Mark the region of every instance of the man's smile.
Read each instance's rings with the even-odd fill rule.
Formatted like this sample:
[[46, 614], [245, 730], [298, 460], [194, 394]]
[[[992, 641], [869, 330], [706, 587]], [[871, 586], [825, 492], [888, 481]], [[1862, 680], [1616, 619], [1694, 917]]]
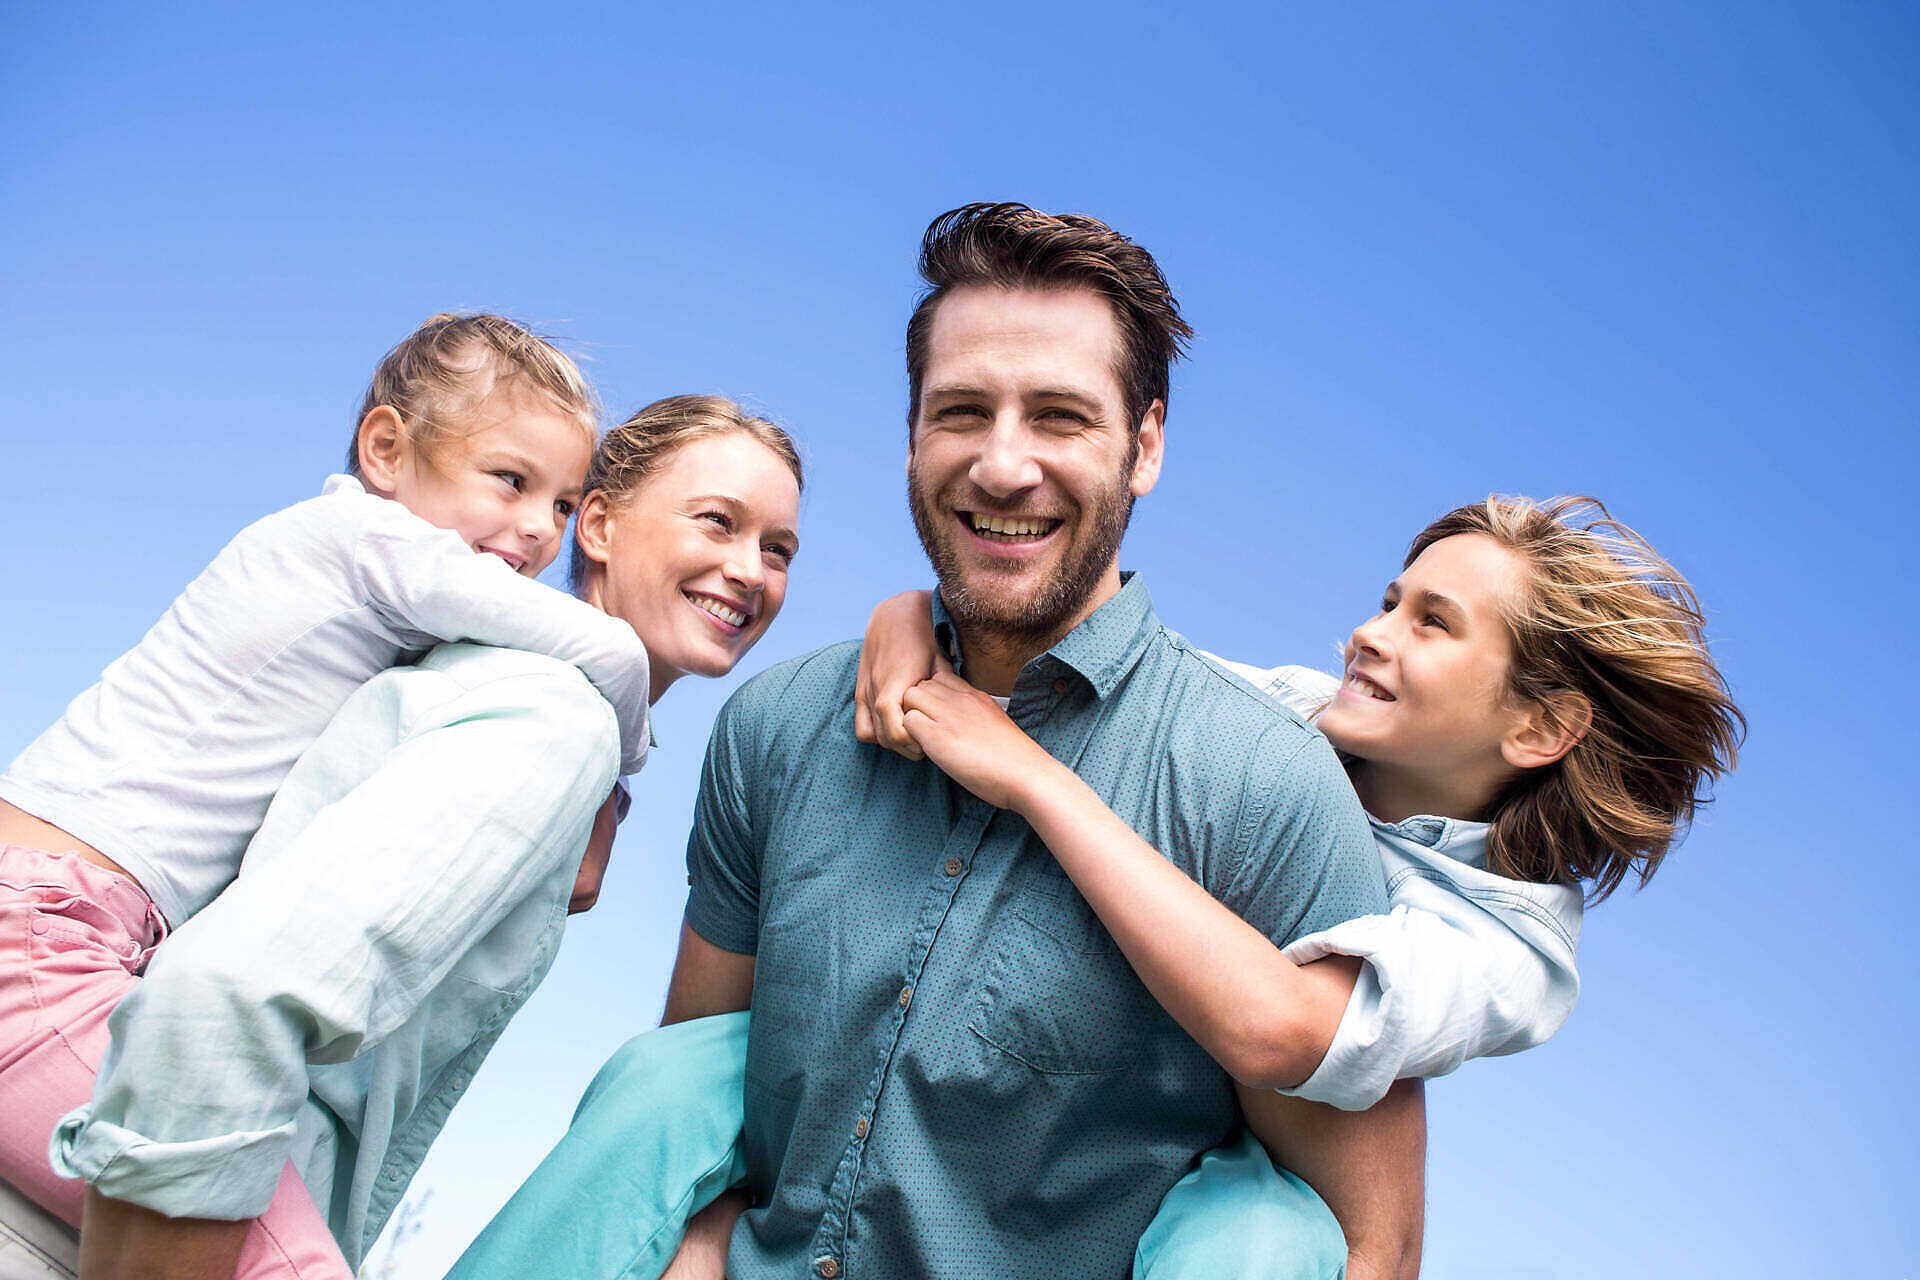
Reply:
[[992, 549], [993, 553], [1004, 556], [1009, 551], [1037, 548], [1049, 542], [1065, 522], [1061, 518], [1024, 515], [1003, 515], [972, 511], [956, 511], [955, 515], [973, 540]]

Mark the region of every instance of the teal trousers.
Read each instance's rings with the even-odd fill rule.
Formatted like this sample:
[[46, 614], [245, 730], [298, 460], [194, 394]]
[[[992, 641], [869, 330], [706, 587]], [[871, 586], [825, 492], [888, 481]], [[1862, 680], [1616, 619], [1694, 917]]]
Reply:
[[[638, 1035], [614, 1054], [589, 1085], [566, 1134], [452, 1268], [447, 1280], [654, 1280], [673, 1257], [688, 1218], [746, 1175], [741, 1143], [748, 1014], [736, 1013], [683, 1023]], [[1331, 1212], [1305, 1183], [1275, 1166], [1252, 1136], [1243, 1130], [1232, 1142], [1206, 1153], [1166, 1197], [1136, 1247], [1134, 1280], [1342, 1280], [1346, 1257], [1345, 1241]]]

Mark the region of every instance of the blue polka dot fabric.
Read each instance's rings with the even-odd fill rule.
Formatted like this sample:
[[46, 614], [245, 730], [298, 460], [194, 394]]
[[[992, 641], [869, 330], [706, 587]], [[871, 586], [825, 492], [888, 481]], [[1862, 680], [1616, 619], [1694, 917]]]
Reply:
[[[711, 739], [689, 852], [689, 924], [715, 946], [757, 956], [746, 1083], [748, 1165], [760, 1202], [734, 1237], [731, 1278], [1127, 1277], [1137, 1240], [1165, 1192], [1236, 1123], [1231, 1080], [1153, 1001], [1095, 915], [1024, 821], [974, 798], [926, 762], [912, 762], [853, 738], [851, 701], [859, 646], [847, 643], [780, 665], [744, 685], [723, 711]], [[1131, 576], [1117, 596], [1020, 674], [1008, 711], [1019, 726], [1079, 774], [1152, 845], [1277, 943], [1385, 908], [1380, 866], [1366, 820], [1328, 744], [1295, 716], [1207, 661], [1157, 621], [1144, 582]]]

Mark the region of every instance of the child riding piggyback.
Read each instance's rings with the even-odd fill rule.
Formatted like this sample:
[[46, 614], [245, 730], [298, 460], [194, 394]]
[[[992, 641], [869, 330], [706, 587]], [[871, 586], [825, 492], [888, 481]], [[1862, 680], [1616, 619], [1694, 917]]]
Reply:
[[[242, 529], [163, 616], [0, 775], [0, 1180], [76, 1227], [87, 1183], [54, 1175], [48, 1143], [62, 1114], [89, 1101], [108, 1041], [108, 1014], [135, 986], [153, 949], [231, 884], [281, 782], [345, 702], [372, 677], [444, 641], [467, 641], [531, 651], [577, 667], [614, 708], [621, 732], [621, 773], [636, 771], [647, 754], [648, 655], [628, 624], [531, 579], [554, 560], [582, 489], [595, 440], [596, 400], [577, 366], [552, 345], [498, 315], [435, 315], [385, 355], [367, 389], [343, 474], [330, 477], [320, 494]], [[281, 1235], [254, 1230], [240, 1272], [266, 1275], [315, 1217], [298, 1177], [283, 1175], [266, 1223], [283, 1214]]]

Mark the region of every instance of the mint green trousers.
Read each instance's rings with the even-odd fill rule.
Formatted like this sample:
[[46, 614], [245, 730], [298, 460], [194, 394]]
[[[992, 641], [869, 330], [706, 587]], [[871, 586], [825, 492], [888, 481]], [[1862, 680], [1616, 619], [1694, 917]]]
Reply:
[[[614, 1054], [587, 1088], [566, 1134], [453, 1267], [447, 1280], [656, 1280], [673, 1256], [688, 1218], [746, 1175], [741, 1143], [748, 1014], [738, 1013], [687, 1022], [638, 1035]], [[1227, 1145], [1207, 1153], [1168, 1194], [1136, 1247], [1134, 1280], [1340, 1280], [1345, 1271], [1346, 1245], [1332, 1213], [1307, 1185], [1276, 1166], [1244, 1130]]]

